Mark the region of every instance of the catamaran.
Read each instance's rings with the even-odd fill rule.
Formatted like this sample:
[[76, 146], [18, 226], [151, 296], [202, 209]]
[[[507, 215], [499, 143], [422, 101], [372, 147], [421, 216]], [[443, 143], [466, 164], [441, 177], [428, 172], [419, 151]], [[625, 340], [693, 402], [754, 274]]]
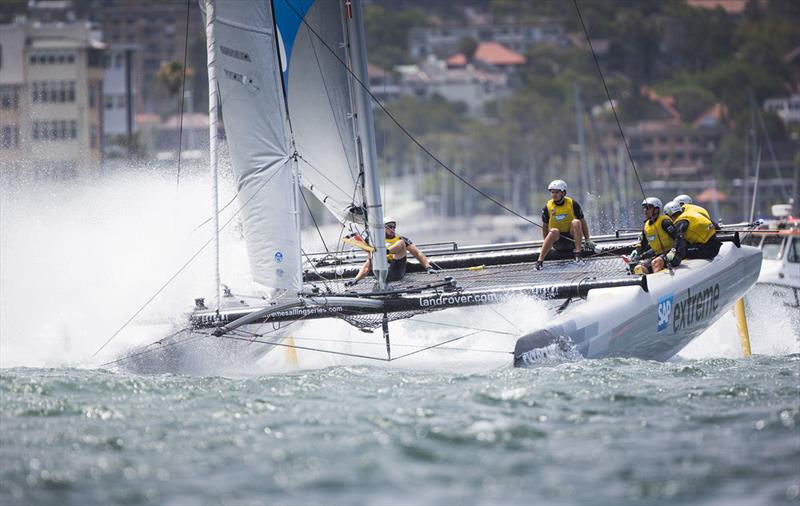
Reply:
[[[460, 337], [394, 349], [390, 325], [399, 320], [412, 321], [419, 315], [475, 306], [493, 306], [513, 299], [553, 301], [550, 314], [536, 330], [497, 342], [495, 352], [504, 353], [508, 364], [525, 367], [554, 352], [568, 351], [588, 358], [618, 356], [668, 360], [732, 306], [757, 281], [762, 251], [740, 244], [736, 233], [720, 234], [724, 244], [715, 260], [687, 260], [677, 268], [647, 276], [631, 274], [619, 256], [630, 252], [636, 244], [636, 235], [622, 233], [596, 238], [597, 247], [579, 264], [552, 251], [544, 271], [533, 270], [541, 242], [526, 242], [463, 247], [453, 243], [423, 248], [439, 272], [428, 275], [415, 260], [409, 260], [407, 275], [399, 282], [386, 283], [387, 261], [367, 65], [361, 1], [289, 0], [219, 2], [204, 0], [209, 74], [210, 168], [216, 176], [220, 110], [223, 116], [237, 186], [241, 221], [258, 298], [246, 300], [232, 295], [221, 283], [217, 259], [215, 301], [198, 298], [186, 329], [126, 354], [114, 363], [141, 372], [183, 371], [192, 363], [195, 371], [217, 370], [258, 360], [278, 348], [343, 356], [353, 360], [411, 361], [433, 350], [444, 350]], [[364, 251], [309, 254], [301, 248], [299, 226], [301, 186], [314, 195], [341, 224], [345, 235], [362, 237], [372, 252], [374, 282], [345, 287], [368, 255]], [[334, 336], [321, 344], [299, 344], [291, 337], [296, 324], [318, 319], [340, 320], [366, 333], [362, 343], [338, 342]], [[219, 215], [214, 188], [214, 218]]]

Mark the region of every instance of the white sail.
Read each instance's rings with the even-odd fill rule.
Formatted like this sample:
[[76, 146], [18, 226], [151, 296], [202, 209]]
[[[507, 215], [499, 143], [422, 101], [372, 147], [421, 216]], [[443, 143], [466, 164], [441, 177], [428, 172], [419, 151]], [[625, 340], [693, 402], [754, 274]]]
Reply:
[[301, 286], [301, 254], [299, 240], [295, 185], [296, 168], [292, 158], [293, 150], [286, 116], [278, 50], [270, 2], [254, 0], [217, 1], [214, 25], [215, 31], [214, 50], [216, 74], [225, 129], [230, 148], [232, 165], [237, 181], [240, 210], [254, 282], [268, 289], [297, 293]]
[[301, 183], [307, 188], [341, 221], [362, 221], [364, 217], [359, 215], [363, 204], [362, 188], [353, 117], [349, 73], [345, 65], [347, 61], [346, 40], [343, 17], [346, 13], [345, 2], [330, 0], [274, 0], [277, 27], [281, 38], [284, 69], [284, 79], [296, 148], [300, 156]]

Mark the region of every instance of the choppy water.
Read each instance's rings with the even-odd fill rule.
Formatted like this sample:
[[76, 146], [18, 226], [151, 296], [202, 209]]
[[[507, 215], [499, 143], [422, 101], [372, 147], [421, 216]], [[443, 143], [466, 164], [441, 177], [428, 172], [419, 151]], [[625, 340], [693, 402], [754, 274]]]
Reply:
[[749, 359], [709, 359], [659, 363], [620, 359], [572, 361], [525, 370], [506, 367], [478, 374], [391, 370], [368, 367], [340, 367], [244, 379], [128, 375], [100, 370], [12, 368], [0, 372], [0, 504], [495, 504], [500, 503], [673, 504], [797, 504], [800, 493], [800, 354]]

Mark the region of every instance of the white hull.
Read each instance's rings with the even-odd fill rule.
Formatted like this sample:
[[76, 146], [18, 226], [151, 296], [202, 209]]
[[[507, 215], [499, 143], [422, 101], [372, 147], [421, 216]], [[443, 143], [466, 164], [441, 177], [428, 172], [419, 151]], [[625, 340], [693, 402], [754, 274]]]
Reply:
[[733, 303], [745, 294], [756, 282], [761, 261], [761, 251], [756, 248], [744, 246], [740, 248], [726, 242], [714, 260], [686, 260], [672, 273], [665, 271], [648, 276], [649, 292], [633, 287], [592, 290], [584, 303], [560, 316], [540, 331], [527, 335], [518, 341], [514, 361], [519, 365], [526, 365], [537, 361], [542, 354], [536, 351], [549, 345], [560, 338], [567, 341], [581, 355], [588, 358], [619, 357], [631, 357], [663, 361], [671, 358], [727, 311]]

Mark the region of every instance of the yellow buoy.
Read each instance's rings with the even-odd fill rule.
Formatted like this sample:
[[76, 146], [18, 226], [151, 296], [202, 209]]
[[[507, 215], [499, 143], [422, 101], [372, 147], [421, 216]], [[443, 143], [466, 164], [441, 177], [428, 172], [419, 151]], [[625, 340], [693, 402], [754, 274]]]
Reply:
[[736, 318], [737, 325], [744, 357], [747, 358], [751, 356], [751, 349], [748, 329], [745, 312], [744, 298], [742, 296], [734, 305], [733, 311]]

